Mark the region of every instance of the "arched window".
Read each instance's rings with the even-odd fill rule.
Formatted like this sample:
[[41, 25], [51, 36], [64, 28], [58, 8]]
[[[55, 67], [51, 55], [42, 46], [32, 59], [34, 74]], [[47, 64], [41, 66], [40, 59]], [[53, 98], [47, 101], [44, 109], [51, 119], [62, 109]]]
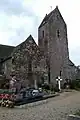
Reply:
[[60, 30], [57, 30], [57, 36], [59, 39], [60, 35]]
[[60, 71], [60, 77], [62, 75], [62, 71]]
[[42, 31], [42, 36], [44, 39], [44, 31]]

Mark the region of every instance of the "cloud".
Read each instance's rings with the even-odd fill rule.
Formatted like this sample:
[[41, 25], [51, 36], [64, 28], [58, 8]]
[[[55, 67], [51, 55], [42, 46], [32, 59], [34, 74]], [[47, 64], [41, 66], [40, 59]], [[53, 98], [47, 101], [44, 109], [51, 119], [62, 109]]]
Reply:
[[80, 65], [80, 45], [79, 45], [73, 49], [69, 51], [70, 57], [70, 58], [76, 65]]
[[[25, 40], [23, 39], [26, 39], [29, 35], [30, 34], [32, 33], [33, 37], [37, 39], [37, 27], [39, 23], [38, 21], [38, 17], [30, 7], [31, 6], [32, 6], [32, 2], [30, 5], [30, 1], [28, 5], [27, 3], [27, 6], [24, 5], [24, 0], [22, 3], [22, 0], [16, 0], [18, 1], [14, 0], [15, 1], [11, 0], [2, 0], [4, 1], [0, 1], [0, 43], [3, 44], [16, 45], [23, 41]], [[33, 29], [35, 28], [36, 30]]]
[[23, 14], [29, 16], [33, 16], [34, 14], [34, 12], [30, 9], [28, 8], [30, 7], [24, 7], [23, 2], [22, 1], [24, 0], [1, 0], [0, 3], [0, 12], [6, 13], [8, 15], [19, 15]]
[[[23, 39], [26, 39], [29, 35], [29, 34], [33, 33], [32, 34], [35, 38], [36, 36], [37, 31], [35, 34], [36, 29], [35, 31], [34, 28], [38, 27], [34, 25], [37, 23], [35, 23], [36, 21], [36, 17], [35, 19], [32, 17], [33, 18], [25, 16], [16, 17], [18, 16], [13, 16], [8, 19], [7, 18], [8, 17], [3, 16], [4, 19], [5, 17], [5, 19], [2, 23], [0, 30], [0, 34], [1, 38], [0, 36], [0, 42], [4, 43], [2, 44], [7, 44], [16, 45], [23, 41], [25, 40]], [[6, 26], [5, 27], [3, 23], [5, 23]], [[8, 20], [6, 21], [5, 22], [6, 19]], [[6, 39], [5, 37], [6, 35]]]
[[[79, 47], [80, 41], [80, 35], [79, 31], [80, 25], [80, 13], [79, 15], [80, 7], [80, 0], [74, 1], [76, 0], [66, 0], [68, 1], [63, 0], [59, 1], [61, 0], [0, 0], [0, 44], [18, 45], [20, 43], [26, 39], [29, 35], [30, 34], [32, 34], [37, 43], [38, 39], [38, 27], [44, 17], [47, 12], [47, 14], [51, 11], [51, 7], [50, 7], [51, 5], [53, 10], [58, 4], [61, 13], [64, 19], [67, 24], [68, 41], [69, 47], [69, 51], [71, 60], [76, 64], [80, 64], [79, 59], [80, 59], [78, 55], [79, 55], [80, 51], [80, 45]], [[78, 46], [78, 50], [77, 48]]]
[[[23, 17], [23, 18], [21, 17], [21, 18], [18, 18], [16, 20], [17, 23], [18, 23], [17, 28], [16, 28], [16, 25], [14, 24], [15, 22], [13, 22], [13, 24], [14, 26], [12, 26], [12, 31], [14, 31], [15, 32], [15, 36], [11, 36], [10, 40], [11, 39], [12, 44], [15, 44], [16, 45], [19, 44], [20, 42], [23, 42], [28, 37], [28, 35], [33, 32], [33, 28], [34, 28], [34, 21], [31, 20], [31, 18], [28, 17]], [[19, 21], [19, 19], [21, 20]], [[19, 21], [19, 23], [18, 22]], [[16, 28], [16, 29], [15, 28]]]

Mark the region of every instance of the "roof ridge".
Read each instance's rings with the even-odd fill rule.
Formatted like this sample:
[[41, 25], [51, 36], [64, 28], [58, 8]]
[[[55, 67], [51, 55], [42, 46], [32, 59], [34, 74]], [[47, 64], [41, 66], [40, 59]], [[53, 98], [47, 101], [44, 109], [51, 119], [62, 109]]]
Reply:
[[51, 15], [56, 11], [60, 14], [60, 16], [65, 24], [66, 24], [63, 18], [62, 14], [61, 14], [59, 9], [57, 5], [56, 8], [51, 11], [48, 15], [46, 14], [39, 27], [40, 28], [41, 27], [46, 23], [47, 23]]
[[14, 47], [16, 46], [8, 45], [0, 44], [0, 46], [5, 46], [10, 47]]
[[25, 40], [16, 46], [17, 47], [24, 43], [30, 39], [31, 40], [32, 39], [35, 43], [37, 45], [32, 35], [30, 34]]
[[55, 6], [57, 7], [50, 12], [51, 13], [46, 14], [39, 27], [40, 28], [44, 23], [45, 22], [46, 23], [53, 12], [57, 9], [58, 9], [58, 6]]

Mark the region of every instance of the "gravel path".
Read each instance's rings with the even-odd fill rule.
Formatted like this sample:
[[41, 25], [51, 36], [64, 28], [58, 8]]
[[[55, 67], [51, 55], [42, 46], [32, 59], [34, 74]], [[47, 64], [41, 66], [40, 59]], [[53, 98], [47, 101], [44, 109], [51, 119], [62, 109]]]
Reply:
[[16, 108], [12, 109], [3, 108], [0, 108], [0, 120], [67, 120], [67, 115], [72, 113], [72, 112], [74, 113], [79, 107], [80, 109], [80, 92], [73, 91], [73, 92], [62, 93], [61, 95], [54, 98], [51, 98], [47, 100], [48, 102], [42, 105], [39, 105], [35, 107], [29, 107], [26, 109], [21, 108], [23, 109]]

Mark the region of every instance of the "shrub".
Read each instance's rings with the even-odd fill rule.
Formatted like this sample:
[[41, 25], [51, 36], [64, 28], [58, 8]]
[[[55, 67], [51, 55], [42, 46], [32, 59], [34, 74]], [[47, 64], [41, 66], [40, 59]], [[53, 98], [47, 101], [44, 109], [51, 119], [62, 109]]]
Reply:
[[54, 91], [54, 87], [52, 83], [50, 86], [50, 91]]
[[75, 114], [73, 115], [77, 115], [80, 116], [80, 110], [77, 110]]
[[57, 83], [55, 87], [54, 86], [54, 91], [57, 92], [59, 92], [58, 85]]
[[72, 80], [70, 83], [70, 88], [73, 89], [79, 89], [80, 87], [80, 80]]
[[59, 90], [56, 86], [54, 89], [55, 92], [59, 92]]
[[44, 84], [42, 87], [43, 89], [50, 90], [50, 86], [48, 84]]

